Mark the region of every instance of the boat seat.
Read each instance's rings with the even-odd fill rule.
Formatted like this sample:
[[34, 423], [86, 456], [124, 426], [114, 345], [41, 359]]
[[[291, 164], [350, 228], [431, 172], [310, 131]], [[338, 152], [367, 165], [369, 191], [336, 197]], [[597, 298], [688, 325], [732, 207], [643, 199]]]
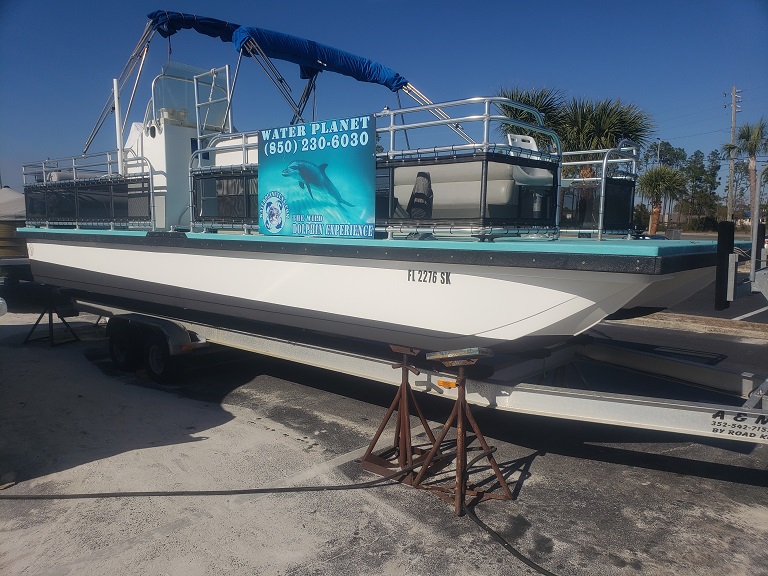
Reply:
[[71, 169], [62, 169], [48, 174], [48, 181], [51, 182], [70, 181], [74, 179], [73, 173]]
[[[399, 167], [394, 170], [394, 194], [398, 204], [402, 206], [407, 206], [419, 172], [429, 173], [433, 194], [432, 218], [471, 218], [479, 216], [482, 163], [477, 161], [439, 164]], [[551, 185], [553, 177], [548, 170], [524, 167], [498, 162], [489, 162], [486, 198], [490, 211], [495, 207], [507, 207], [516, 206], [519, 201], [519, 185]]]
[[516, 134], [507, 134], [507, 140], [509, 145], [515, 147], [525, 150], [538, 151], [538, 147], [535, 139], [529, 136], [522, 135]]
[[[521, 185], [527, 185], [531, 186], [540, 185], [547, 185], [551, 184], [551, 174], [548, 170], [523, 166], [516, 166], [514, 172], [515, 180]], [[516, 156], [529, 157], [530, 155], [524, 152], [526, 150], [538, 152], [538, 146], [536, 140], [530, 136], [515, 134], [507, 134], [507, 140], [509, 145], [516, 148], [518, 150], [511, 150], [510, 155]]]

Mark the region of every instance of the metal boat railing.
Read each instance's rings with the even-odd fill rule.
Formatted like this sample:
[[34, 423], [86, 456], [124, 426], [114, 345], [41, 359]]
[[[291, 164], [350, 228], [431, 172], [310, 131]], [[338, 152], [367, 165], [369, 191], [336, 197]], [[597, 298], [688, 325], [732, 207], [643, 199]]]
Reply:
[[[563, 179], [569, 179], [573, 181], [594, 181], [599, 182], [601, 175], [598, 171], [595, 177], [589, 178], [585, 178], [577, 177], [569, 178], [567, 172], [569, 167], [590, 166], [602, 169], [602, 164], [606, 154], [615, 148], [607, 149], [600, 149], [577, 151], [567, 151], [562, 153]], [[625, 157], [609, 158], [607, 166], [612, 167], [619, 165], [632, 164], [634, 158], [635, 164], [639, 159], [640, 146], [636, 144], [631, 146], [626, 145], [627, 140], [622, 140], [619, 145], [621, 146], [621, 151], [630, 155], [630, 157]], [[569, 158], [581, 158], [577, 160], [569, 160]]]
[[[524, 153], [535, 158], [552, 162], [559, 162], [562, 155], [560, 140], [554, 131], [544, 126], [543, 118], [537, 110], [502, 97], [477, 97], [466, 99], [398, 109], [387, 109], [375, 114], [377, 121], [377, 134], [383, 136], [380, 141], [385, 150], [377, 153], [377, 157], [390, 159], [433, 155], [454, 154], [460, 152], [486, 152], [497, 151], [515, 155], [520, 154], [523, 149], [505, 142], [492, 142], [492, 135], [494, 131], [501, 134], [529, 131], [540, 135], [553, 146], [554, 150], [536, 151], [525, 149]], [[436, 146], [410, 147], [410, 132], [431, 128], [446, 127], [453, 130], [457, 125], [474, 140], [469, 142], [463, 137], [463, 143]], [[409, 120], [413, 115], [427, 113], [431, 114], [437, 110], [456, 109], [461, 107], [473, 107], [473, 113], [451, 116], [445, 114], [430, 120]], [[520, 110], [530, 114], [535, 124], [517, 120], [505, 115], [501, 112], [502, 106]], [[406, 142], [406, 147], [398, 148], [397, 137], [401, 132]], [[378, 119], [386, 120], [384, 127], [379, 125]], [[479, 125], [480, 130], [472, 130]], [[472, 133], [478, 133], [474, 139]], [[398, 117], [402, 123], [397, 123]]]
[[[209, 124], [206, 112], [214, 104], [229, 101], [228, 85], [224, 86], [216, 82], [217, 74], [223, 75], [228, 82], [228, 67], [207, 71], [190, 67], [177, 63], [169, 63], [161, 74], [153, 78], [151, 86], [151, 96], [146, 109], [143, 123], [145, 127], [154, 125], [158, 130], [162, 130], [163, 111], [166, 107], [165, 100], [170, 97], [173, 102], [173, 109], [184, 112], [183, 122], [191, 126], [198, 126], [198, 137], [227, 129], [231, 124], [231, 114], [228, 108], [223, 124], [217, 120], [214, 125]], [[207, 100], [200, 101], [201, 88], [206, 88], [210, 91]], [[203, 82], [202, 79], [207, 76], [211, 76], [211, 82]], [[199, 117], [202, 109], [204, 117]]]
[[[225, 133], [214, 135], [209, 138], [207, 146], [193, 152], [190, 159], [190, 172], [207, 172], [236, 167], [244, 168], [249, 167], [257, 168], [258, 164], [258, 148], [259, 130], [245, 132]], [[215, 156], [222, 155], [227, 159], [238, 160], [227, 163], [204, 164], [204, 160], [211, 155]], [[239, 151], [240, 157], [236, 158]]]
[[[258, 149], [259, 131], [217, 134], [209, 138], [207, 146], [192, 153], [189, 166], [189, 208], [191, 216], [190, 228], [233, 230], [242, 230], [244, 234], [249, 234], [254, 230], [258, 230], [258, 215], [249, 214], [253, 202], [250, 196], [250, 188], [244, 181], [249, 178], [254, 179], [258, 172]], [[230, 218], [209, 216], [204, 213], [203, 204], [213, 198], [203, 198], [203, 182], [207, 179], [223, 178], [229, 180], [239, 177], [243, 179], [241, 205], [239, 216]]]
[[[614, 149], [563, 153], [557, 134], [545, 126], [541, 114], [532, 108], [501, 97], [479, 97], [391, 110], [387, 109], [375, 114], [380, 146], [376, 155], [383, 165], [432, 159], [450, 163], [453, 157], [492, 154], [562, 166], [564, 178], [568, 171], [588, 164], [596, 168], [594, 176], [569, 178], [571, 184], [600, 187], [600, 216], [594, 229], [562, 230], [583, 233], [623, 233], [624, 230], [604, 230], [605, 180], [611, 166], [614, 172], [624, 163], [630, 168], [619, 171], [627, 178], [634, 178], [639, 147], [632, 142], [623, 142]], [[24, 164], [23, 171], [25, 187], [43, 187], [53, 191], [65, 188], [70, 193], [80, 184], [146, 178], [149, 183], [149, 215], [141, 219], [119, 218], [114, 214], [102, 220], [83, 220], [77, 210], [66, 218], [34, 218], [29, 222], [34, 225], [82, 225], [142, 227], [155, 228], [155, 202], [151, 166], [145, 158], [126, 157], [123, 177], [119, 173], [118, 151], [105, 152]], [[214, 134], [206, 138], [206, 146], [191, 153], [189, 164], [189, 200], [192, 227], [210, 221], [213, 227], [242, 229], [248, 234], [257, 222], [250, 214], [227, 223], [225, 218], [204, 218], [195, 214], [195, 184], [202, 178], [231, 178], [242, 174], [254, 179], [258, 171], [258, 151], [259, 131]], [[489, 237], [531, 235], [559, 236], [558, 214], [551, 223], [511, 225], [503, 222], [432, 223], [428, 222], [389, 221], [386, 227], [387, 237], [393, 234], [445, 234]], [[516, 109], [530, 115], [531, 122], [514, 119], [501, 112], [505, 109]], [[444, 142], [440, 145], [422, 146], [418, 141], [426, 137]], [[524, 144], [525, 139], [506, 135], [533, 134], [534, 143]], [[158, 114], [153, 97], [148, 109], [151, 115]], [[485, 182], [481, 182], [481, 204], [484, 197]], [[458, 113], [455, 117], [448, 116], [447, 109]], [[559, 173], [554, 182], [559, 185]]]
[[381, 231], [386, 233], [388, 238], [392, 239], [397, 236], [418, 235], [428, 235], [432, 237], [437, 237], [447, 235], [464, 237], [474, 239], [482, 238], [487, 239], [512, 238], [516, 239], [521, 238], [531, 239], [536, 238], [554, 239], [558, 233], [558, 229], [554, 227], [539, 226], [533, 227], [505, 226], [457, 225], [388, 225], [384, 227], [377, 227], [377, 232]]
[[77, 156], [43, 160], [22, 165], [23, 186], [68, 180], [79, 180], [118, 176], [118, 152], [115, 150], [106, 152], [94, 153]]
[[[597, 225], [590, 228], [561, 226], [560, 233], [588, 235], [596, 234], [599, 241], [605, 235], [628, 235], [634, 231], [629, 228], [609, 229], [605, 227], [606, 182], [613, 176], [634, 182], [637, 178], [637, 162], [639, 161], [640, 145], [627, 139], [622, 139], [615, 148], [567, 152], [563, 152], [562, 173], [561, 183], [567, 188], [597, 191], [597, 198], [599, 207]], [[587, 176], [582, 175], [582, 171], [576, 169], [588, 167], [591, 175]]]
[[[377, 126], [377, 134], [388, 136], [380, 140], [381, 145], [388, 141], [388, 147], [376, 154], [379, 159], [434, 156], [449, 154], [480, 152], [494, 152], [558, 163], [562, 155], [560, 141], [556, 133], [545, 127], [540, 113], [535, 109], [502, 97], [478, 97], [467, 99], [399, 109], [387, 109], [374, 115], [377, 119], [385, 119], [387, 126]], [[206, 147], [195, 151], [192, 155], [190, 166], [192, 170], [212, 170], [225, 166], [257, 166], [258, 162], [253, 160], [253, 152], [258, 150], [258, 131], [219, 134], [211, 137]], [[480, 124], [480, 139], [475, 141], [413, 148], [400, 148], [396, 147], [397, 135], [437, 127], [450, 127], [460, 123], [466, 134], [471, 134], [468, 125]], [[555, 149], [551, 151], [525, 148], [503, 141], [492, 141], [494, 132], [502, 135], [520, 130], [530, 131], [540, 135], [553, 144]], [[430, 120], [403, 122], [407, 118], [416, 114], [464, 106], [482, 107], [482, 112], [454, 117], [442, 117]], [[206, 166], [201, 160], [207, 155], [237, 150], [242, 152], [241, 161]], [[500, 113], [501, 106], [515, 108], [530, 113], [536, 124], [516, 120]], [[232, 141], [230, 145], [221, 145], [227, 141]], [[399, 116], [403, 123], [396, 123]], [[494, 113], [493, 107], [497, 108], [499, 113]]]
[[[22, 171], [27, 208], [27, 224], [31, 226], [64, 226], [104, 228], [156, 228], [154, 183], [152, 166], [145, 157], [129, 156], [123, 160], [123, 175], [118, 172], [118, 150], [46, 160], [23, 164]], [[123, 204], [126, 212], [122, 215], [116, 207]], [[83, 209], [90, 204], [92, 211]]]
[[603, 240], [603, 235], [606, 195], [607, 167], [612, 156], [631, 161], [631, 170], [629, 175], [633, 178], [637, 178], [637, 163], [639, 159], [640, 146], [629, 140], [625, 139], [620, 141], [616, 147], [606, 152], [602, 162], [602, 172], [603, 176], [601, 181], [600, 202], [599, 222], [598, 227], [598, 240]]
[[[428, 158], [450, 163], [453, 156], [469, 156], [488, 153], [521, 158], [522, 162], [539, 161], [559, 166], [561, 148], [557, 134], [544, 126], [542, 116], [534, 109], [501, 97], [479, 97], [444, 103], [431, 103], [415, 107], [383, 111], [375, 115], [379, 123], [377, 131], [389, 145], [376, 153], [380, 167], [394, 162]], [[243, 212], [229, 222], [225, 217], [207, 215], [203, 203], [208, 202], [209, 179], [229, 180], [240, 175], [252, 178], [258, 171], [258, 149], [259, 131], [227, 133], [210, 136], [205, 147], [191, 153], [189, 166], [191, 227], [242, 229], [248, 233], [259, 216]], [[554, 222], [539, 225], [507, 226], [498, 223], [470, 222], [463, 224], [396, 222], [389, 221], [390, 226], [377, 226], [377, 232], [396, 233], [433, 233], [439, 228], [443, 234], [477, 236], [502, 236], [532, 233], [555, 234]], [[536, 134], [541, 142], [551, 143], [548, 148], [539, 151], [536, 146], [521, 146], [519, 140], [508, 139], [506, 134], [522, 132]], [[443, 145], [411, 147], [410, 143], [429, 131], [446, 129], [430, 136], [433, 141], [439, 138]], [[484, 171], [477, 184], [481, 191], [481, 200], [477, 212], [467, 219], [477, 219], [483, 212], [487, 175]], [[530, 115], [531, 123], [511, 118], [501, 113], [503, 108], [516, 108]], [[444, 109], [459, 110], [462, 114], [452, 119]], [[241, 194], [244, 205], [251, 206], [246, 189]], [[408, 145], [399, 147], [394, 145], [404, 139]]]
[[[377, 184], [377, 196], [383, 196], [389, 186], [389, 214], [382, 217], [377, 213], [376, 233], [391, 238], [397, 235], [467, 236], [485, 239], [509, 236], [536, 235], [557, 236], [557, 212], [556, 199], [562, 150], [559, 138], [555, 132], [545, 126], [543, 118], [537, 110], [506, 98], [493, 96], [472, 98], [438, 103], [428, 102], [419, 106], [384, 110], [375, 114], [378, 149], [376, 166], [389, 171], [389, 177], [382, 179], [382, 185]], [[435, 172], [445, 174], [444, 167], [455, 162], [470, 166], [467, 162], [479, 163], [481, 168], [474, 179], [462, 180], [469, 200], [479, 191], [479, 199], [474, 208], [463, 207], [467, 202], [459, 199], [457, 185], [451, 195], [444, 195], [440, 214], [417, 221], [395, 211], [396, 204], [404, 208], [402, 192], [395, 193], [397, 173], [406, 174], [416, 166], [421, 166], [435, 178]], [[545, 203], [552, 204], [539, 215], [522, 213], [522, 202], [495, 203], [493, 216], [489, 204], [489, 171], [492, 166], [517, 165], [542, 171], [551, 170], [549, 185], [552, 189], [534, 193]], [[510, 110], [517, 111], [531, 118], [529, 122], [513, 118], [503, 112]]]
[[[204, 138], [212, 133], [226, 133], [231, 132], [231, 100], [229, 66], [224, 66], [194, 76], [193, 80], [194, 88], [195, 114], [198, 138], [198, 147], [203, 147]], [[221, 122], [214, 125], [209, 124], [210, 116], [217, 116], [216, 106], [224, 105], [225, 111], [220, 119]], [[207, 86], [207, 97], [203, 97], [205, 92]], [[206, 78], [210, 78], [210, 82], [204, 82]], [[220, 79], [223, 78], [223, 86]]]

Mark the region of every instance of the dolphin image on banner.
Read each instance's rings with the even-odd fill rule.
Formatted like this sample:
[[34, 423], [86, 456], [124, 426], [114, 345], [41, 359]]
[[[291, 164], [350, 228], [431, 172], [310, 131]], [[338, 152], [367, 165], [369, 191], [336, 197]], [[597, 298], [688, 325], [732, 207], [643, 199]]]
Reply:
[[325, 172], [328, 165], [324, 163], [319, 166], [307, 161], [301, 160], [290, 162], [289, 166], [282, 171], [282, 176], [296, 179], [302, 189], [306, 188], [312, 198], [315, 199], [312, 191], [312, 187], [324, 189], [331, 197], [335, 199], [338, 205], [355, 206], [342, 198], [337, 188], [328, 177]]

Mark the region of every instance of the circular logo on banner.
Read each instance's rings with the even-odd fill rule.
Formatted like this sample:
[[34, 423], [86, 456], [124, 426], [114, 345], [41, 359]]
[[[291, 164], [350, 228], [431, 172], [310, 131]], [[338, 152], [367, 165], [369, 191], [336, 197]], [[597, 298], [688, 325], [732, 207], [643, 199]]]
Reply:
[[260, 209], [262, 221], [264, 226], [270, 233], [277, 234], [282, 231], [289, 216], [289, 211], [284, 195], [277, 191], [271, 191], [262, 200]]

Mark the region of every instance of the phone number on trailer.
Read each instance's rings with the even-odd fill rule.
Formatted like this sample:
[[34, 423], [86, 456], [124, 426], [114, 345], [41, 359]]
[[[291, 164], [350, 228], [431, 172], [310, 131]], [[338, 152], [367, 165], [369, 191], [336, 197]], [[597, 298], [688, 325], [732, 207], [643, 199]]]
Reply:
[[271, 141], [265, 144], [263, 151], [265, 155], [269, 156], [277, 154], [294, 154], [298, 152], [304, 152], [322, 150], [329, 148], [334, 149], [354, 147], [367, 145], [369, 140], [369, 134], [366, 132], [349, 132], [351, 133], [335, 134], [330, 137], [323, 136], [281, 140], [277, 141]]

